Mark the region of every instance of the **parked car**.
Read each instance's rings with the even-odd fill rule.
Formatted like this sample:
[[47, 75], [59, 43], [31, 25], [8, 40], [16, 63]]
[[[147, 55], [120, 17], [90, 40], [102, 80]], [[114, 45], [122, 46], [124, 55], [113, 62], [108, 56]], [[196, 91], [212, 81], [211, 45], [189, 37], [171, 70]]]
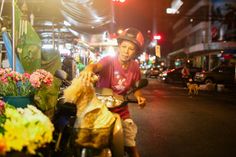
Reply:
[[153, 77], [157, 78], [158, 77], [160, 72], [159, 70], [160, 69], [156, 67], [152, 67], [151, 69], [150, 67], [147, 77]]
[[[182, 81], [182, 76], [181, 72], [183, 68], [184, 67], [178, 67], [180, 68], [168, 69], [167, 70], [163, 72], [159, 75], [162, 80], [167, 83], [171, 83], [176, 82], [176, 83], [178, 82], [182, 82], [183, 80]], [[190, 78], [192, 78], [193, 79], [196, 73], [202, 71], [202, 69], [197, 67], [191, 67], [190, 69], [189, 67], [190, 74]]]
[[160, 67], [152, 67], [148, 70], [147, 77], [151, 77], [149, 78], [153, 77], [158, 78], [160, 74], [161, 73], [167, 68], [163, 66]]
[[230, 84], [234, 83], [235, 79], [235, 67], [231, 66], [218, 66], [209, 71], [204, 71], [196, 73], [194, 79], [195, 82], [206, 84], [207, 83], [215, 83]]
[[149, 69], [147, 68], [141, 68], [141, 74], [146, 77], [147, 77], [149, 73]]

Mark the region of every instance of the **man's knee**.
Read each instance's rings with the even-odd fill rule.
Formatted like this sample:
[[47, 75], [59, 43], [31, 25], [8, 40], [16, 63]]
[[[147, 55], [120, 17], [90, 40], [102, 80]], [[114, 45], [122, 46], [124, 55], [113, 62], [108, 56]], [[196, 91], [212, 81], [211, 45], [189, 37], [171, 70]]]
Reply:
[[132, 119], [127, 119], [122, 122], [123, 123], [124, 139], [125, 146], [132, 147], [136, 145], [136, 140], [135, 142], [137, 131], [137, 127], [135, 123], [134, 123]]

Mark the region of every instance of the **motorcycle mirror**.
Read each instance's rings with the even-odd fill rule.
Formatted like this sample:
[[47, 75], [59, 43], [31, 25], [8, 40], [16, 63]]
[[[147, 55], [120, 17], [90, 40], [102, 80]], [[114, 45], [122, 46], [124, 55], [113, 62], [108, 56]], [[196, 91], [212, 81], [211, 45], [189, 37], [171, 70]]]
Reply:
[[141, 80], [136, 82], [135, 85], [135, 90], [136, 90], [146, 87], [148, 84], [148, 80], [146, 79], [141, 79]]
[[64, 70], [59, 69], [57, 70], [56, 71], [54, 75], [56, 77], [62, 80], [66, 80], [68, 75]]
[[146, 79], [141, 79], [141, 80], [136, 82], [133, 89], [126, 94], [128, 95], [134, 92], [139, 89], [146, 87], [148, 84], [148, 80]]
[[54, 75], [56, 77], [62, 81], [65, 86], [67, 86], [71, 85], [71, 82], [67, 80], [67, 78], [68, 74], [63, 70], [60, 69], [56, 70], [56, 71]]

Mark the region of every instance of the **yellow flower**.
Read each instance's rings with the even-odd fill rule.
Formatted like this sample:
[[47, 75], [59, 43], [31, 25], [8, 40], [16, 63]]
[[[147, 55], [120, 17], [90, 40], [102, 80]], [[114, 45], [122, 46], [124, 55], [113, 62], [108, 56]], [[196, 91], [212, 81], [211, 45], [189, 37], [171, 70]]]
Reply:
[[28, 105], [27, 108], [16, 108], [18, 109], [6, 107], [5, 112], [6, 120], [3, 126], [4, 130], [5, 128], [4, 135], [0, 135], [5, 139], [6, 143], [6, 151], [17, 150], [15, 151], [20, 151], [24, 148], [27, 148], [27, 151], [31, 154], [35, 154], [36, 149], [42, 147], [47, 143], [51, 142], [52, 140], [53, 133], [54, 129], [53, 125], [47, 116], [45, 115], [39, 110], [35, 107], [31, 105]]

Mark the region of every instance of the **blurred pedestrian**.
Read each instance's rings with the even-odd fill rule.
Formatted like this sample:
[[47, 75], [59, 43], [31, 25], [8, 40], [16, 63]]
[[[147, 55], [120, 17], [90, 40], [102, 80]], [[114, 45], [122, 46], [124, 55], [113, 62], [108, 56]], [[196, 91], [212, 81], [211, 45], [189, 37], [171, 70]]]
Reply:
[[184, 87], [187, 87], [187, 83], [189, 79], [190, 75], [190, 73], [189, 68], [185, 65], [181, 71], [182, 77], [182, 82]]

